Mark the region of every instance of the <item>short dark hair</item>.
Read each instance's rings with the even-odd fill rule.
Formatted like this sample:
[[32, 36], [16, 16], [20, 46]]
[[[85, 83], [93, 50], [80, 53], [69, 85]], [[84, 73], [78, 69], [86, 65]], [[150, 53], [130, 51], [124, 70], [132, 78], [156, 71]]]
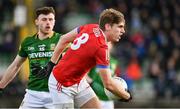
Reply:
[[42, 14], [46, 15], [50, 13], [53, 13], [55, 16], [55, 11], [53, 7], [40, 7], [42, 8], [38, 8], [37, 7], [36, 12], [35, 18], [38, 18], [39, 15]]
[[111, 8], [109, 9], [105, 9], [100, 15], [99, 21], [99, 25], [102, 30], [105, 30], [105, 24], [107, 24], [107, 23], [111, 25], [120, 23], [121, 22], [125, 22], [124, 16], [121, 12]]

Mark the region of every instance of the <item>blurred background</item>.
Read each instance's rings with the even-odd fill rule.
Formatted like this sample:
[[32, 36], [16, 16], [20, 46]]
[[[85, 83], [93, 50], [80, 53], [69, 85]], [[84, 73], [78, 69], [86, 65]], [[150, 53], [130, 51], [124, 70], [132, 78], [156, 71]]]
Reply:
[[[55, 8], [56, 12], [56, 24], [54, 29], [56, 32], [65, 33], [77, 26], [88, 23], [97, 23], [99, 14], [103, 10], [107, 8], [113, 8], [119, 10], [125, 15], [126, 23], [126, 33], [120, 42], [116, 43], [112, 53], [112, 56], [116, 58], [119, 62], [118, 68], [116, 73], [127, 81], [129, 88], [133, 94], [133, 100], [128, 103], [123, 103], [115, 100], [115, 108], [128, 108], [132, 107], [137, 108], [160, 108], [166, 107], [170, 108], [175, 107], [180, 107], [180, 50], [180, 0], [1, 0], [0, 3], [0, 72], [0, 78], [8, 66], [14, 59], [17, 53], [20, 42], [28, 35], [33, 35], [36, 31], [34, 24], [34, 12], [36, 8], [43, 6], [51, 6]], [[0, 108], [18, 108], [24, 96], [28, 74], [28, 63], [26, 62], [17, 77], [6, 87], [2, 96], [0, 96]]]

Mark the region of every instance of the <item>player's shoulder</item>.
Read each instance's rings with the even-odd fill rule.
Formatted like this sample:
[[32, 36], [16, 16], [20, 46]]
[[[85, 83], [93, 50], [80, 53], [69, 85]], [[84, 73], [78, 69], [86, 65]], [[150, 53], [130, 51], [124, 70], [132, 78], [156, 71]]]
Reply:
[[103, 40], [104, 41], [105, 41], [105, 37], [102, 30], [100, 29], [98, 24], [86, 24], [80, 27], [80, 32], [84, 33], [84, 32], [88, 33], [91, 37], [92, 38], [95, 40], [100, 40], [101, 44]]
[[54, 36], [58, 37], [62, 36], [62, 33], [56, 32], [54, 32]]
[[84, 28], [89, 29], [95, 28], [99, 28], [99, 25], [97, 24], [87, 24], [83, 25]]
[[25, 42], [30, 41], [35, 39], [37, 36], [35, 33], [34, 35], [32, 35], [26, 36], [24, 40], [22, 41]]
[[58, 40], [62, 35], [61, 33], [55, 32], [54, 31], [53, 38]]
[[22, 42], [21, 41], [22, 45], [26, 45], [30, 43], [34, 43], [35, 39], [36, 41], [37, 35], [38, 34], [33, 34], [35, 35], [30, 35], [25, 37], [25, 38]]
[[93, 34], [97, 37], [102, 36], [103, 35], [101, 29], [100, 29], [98, 24], [85, 24], [87, 25], [83, 25], [81, 29], [83, 33], [85, 31], [89, 33], [90, 35], [92, 33]]
[[82, 24], [79, 28], [78, 26], [78, 31], [80, 32], [85, 31], [89, 31], [89, 33], [92, 29], [93, 28], [98, 28], [99, 27], [98, 24], [87, 24], [83, 25]]

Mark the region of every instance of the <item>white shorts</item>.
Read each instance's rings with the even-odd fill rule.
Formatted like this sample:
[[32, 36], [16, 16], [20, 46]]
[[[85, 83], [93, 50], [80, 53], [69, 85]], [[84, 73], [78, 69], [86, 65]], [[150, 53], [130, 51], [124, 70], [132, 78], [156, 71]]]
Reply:
[[20, 107], [20, 109], [34, 109], [32, 108], [36, 109], [41, 108], [54, 109], [53, 106], [52, 100], [49, 92], [45, 92], [37, 91], [26, 89], [26, 93]]
[[[69, 108], [73, 108], [74, 106], [78, 108], [82, 106], [86, 103], [91, 99], [96, 96], [94, 92], [87, 82], [85, 78], [81, 80], [79, 84], [71, 85], [73, 86], [67, 87], [61, 86], [61, 90], [58, 90], [59, 87], [57, 87], [58, 82], [55, 78], [53, 74], [52, 72], [49, 78], [49, 85], [48, 83], [49, 87], [50, 93], [53, 100], [53, 103], [55, 107], [65, 108], [67, 106]], [[63, 105], [65, 106], [62, 106]], [[71, 106], [68, 106], [69, 105]]]
[[112, 101], [104, 101], [100, 100], [101, 106], [102, 109], [114, 109], [114, 102]]

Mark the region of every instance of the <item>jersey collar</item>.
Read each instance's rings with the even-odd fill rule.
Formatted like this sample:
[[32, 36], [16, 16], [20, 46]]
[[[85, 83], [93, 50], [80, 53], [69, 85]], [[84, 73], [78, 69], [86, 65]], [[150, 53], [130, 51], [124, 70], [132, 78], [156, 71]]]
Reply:
[[[53, 30], [53, 34], [47, 37], [49, 38], [53, 37], [55, 33]], [[36, 40], [37, 38], [38, 40], [38, 33], [37, 33], [34, 35]]]

